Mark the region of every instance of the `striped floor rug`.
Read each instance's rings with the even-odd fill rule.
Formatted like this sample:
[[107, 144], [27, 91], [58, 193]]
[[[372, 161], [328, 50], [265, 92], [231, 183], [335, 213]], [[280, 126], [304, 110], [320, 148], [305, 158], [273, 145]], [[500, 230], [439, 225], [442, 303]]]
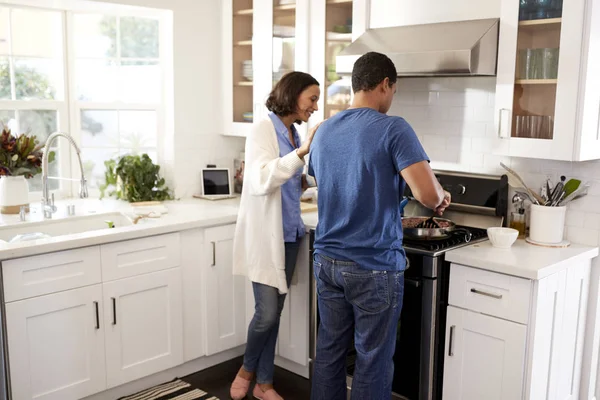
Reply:
[[212, 396], [204, 391], [191, 385], [191, 384], [180, 379], [175, 379], [173, 381], [158, 385], [129, 396], [122, 397], [117, 400], [219, 400], [219, 398]]

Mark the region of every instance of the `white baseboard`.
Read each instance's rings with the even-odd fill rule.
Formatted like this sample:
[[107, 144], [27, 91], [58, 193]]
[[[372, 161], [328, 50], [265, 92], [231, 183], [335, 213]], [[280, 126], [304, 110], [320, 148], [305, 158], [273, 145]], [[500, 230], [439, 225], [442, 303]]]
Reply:
[[308, 365], [304, 366], [283, 358], [279, 356], [276, 356], [275, 361], [275, 365], [305, 378], [309, 380], [309, 369]]
[[208, 368], [240, 356], [244, 354], [245, 345], [211, 356], [203, 357], [188, 362], [168, 370], [160, 372], [103, 392], [85, 398], [82, 400], [114, 400], [124, 396], [132, 394], [159, 384], [172, 380], [177, 377], [183, 377]]

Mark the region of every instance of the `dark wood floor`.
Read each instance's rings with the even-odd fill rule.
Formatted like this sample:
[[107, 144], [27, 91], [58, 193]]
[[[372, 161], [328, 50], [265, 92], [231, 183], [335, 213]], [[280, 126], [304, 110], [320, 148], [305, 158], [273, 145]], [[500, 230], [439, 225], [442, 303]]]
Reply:
[[[237, 372], [242, 364], [242, 356], [235, 359], [185, 377], [184, 379], [192, 383], [203, 390], [217, 397], [221, 400], [229, 400], [229, 388]], [[277, 392], [286, 400], [308, 400], [310, 397], [310, 384], [308, 380], [285, 370], [275, 367], [274, 382], [274, 386]], [[253, 383], [249, 391], [248, 399], [252, 399], [252, 395]]]

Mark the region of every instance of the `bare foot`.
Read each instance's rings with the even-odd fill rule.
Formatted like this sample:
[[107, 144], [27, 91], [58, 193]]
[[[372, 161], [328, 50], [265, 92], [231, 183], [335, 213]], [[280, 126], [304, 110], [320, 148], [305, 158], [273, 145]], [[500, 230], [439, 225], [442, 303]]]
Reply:
[[246, 380], [251, 381], [254, 377], [254, 373], [247, 371], [242, 366], [236, 375]]

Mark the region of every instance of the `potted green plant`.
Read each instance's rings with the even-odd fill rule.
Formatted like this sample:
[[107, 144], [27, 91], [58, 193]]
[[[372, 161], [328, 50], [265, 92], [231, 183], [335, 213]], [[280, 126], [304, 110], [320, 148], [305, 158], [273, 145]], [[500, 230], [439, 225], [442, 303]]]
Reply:
[[[21, 206], [28, 206], [29, 202], [29, 193], [27, 180], [42, 172], [42, 158], [44, 145], [40, 145], [35, 135], [32, 136], [24, 133], [18, 136], [14, 136], [8, 127], [3, 126], [0, 136], [0, 212], [7, 214], [12, 214], [19, 213]], [[49, 156], [49, 162], [53, 161], [55, 156], [55, 152], [50, 152]]]
[[139, 202], [173, 200], [172, 191], [165, 184], [165, 180], [160, 175], [160, 166], [154, 164], [147, 154], [140, 155], [126, 155], [118, 159], [112, 159], [104, 162], [106, 168], [104, 184], [100, 186], [101, 198], [105, 196], [107, 189], [111, 188], [107, 195], [133, 203]]

